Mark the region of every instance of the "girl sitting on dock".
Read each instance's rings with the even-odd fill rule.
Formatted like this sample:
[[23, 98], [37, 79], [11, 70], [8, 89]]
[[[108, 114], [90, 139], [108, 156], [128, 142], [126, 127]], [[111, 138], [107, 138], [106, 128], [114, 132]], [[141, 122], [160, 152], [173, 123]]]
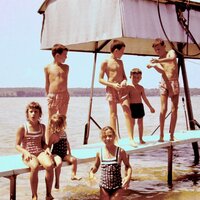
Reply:
[[59, 179], [61, 170], [62, 162], [62, 161], [66, 161], [71, 164], [72, 164], [72, 171], [71, 180], [81, 180], [81, 177], [77, 177], [76, 175], [77, 169], [77, 159], [71, 155], [71, 151], [70, 144], [69, 144], [65, 130], [66, 126], [66, 119], [65, 115], [57, 114], [53, 114], [50, 120], [48, 131], [48, 134], [50, 137], [48, 145], [51, 149], [52, 144], [53, 146], [52, 151], [52, 155], [54, 159], [56, 164], [55, 173], [56, 180], [55, 181], [55, 188], [58, 189], [59, 189]]
[[37, 200], [38, 198], [37, 194], [38, 182], [38, 176], [39, 166], [42, 165], [46, 171], [46, 176], [45, 178], [47, 191], [46, 192], [46, 200], [52, 200], [53, 198], [51, 194], [52, 185], [53, 181], [53, 171], [54, 163], [51, 158], [51, 154], [50, 150], [45, 143], [45, 125], [40, 123], [40, 119], [42, 114], [42, 110], [40, 105], [36, 102], [31, 102], [26, 109], [26, 114], [27, 122], [19, 127], [17, 131], [16, 138], [16, 148], [22, 155], [23, 162], [30, 168], [30, 182], [32, 193], [32, 200]]
[[[115, 145], [116, 136], [115, 131], [109, 126], [105, 126], [101, 131], [101, 138], [105, 145], [99, 152], [97, 152], [94, 166], [91, 169], [89, 176], [90, 180], [94, 178], [94, 173], [96, 173], [100, 165], [101, 165], [100, 191], [100, 199], [103, 200], [109, 200], [113, 199], [118, 200], [122, 199], [122, 193], [123, 189], [127, 189], [129, 185], [129, 183], [131, 179], [132, 169], [127, 155], [125, 151], [121, 148]], [[121, 164], [122, 160], [125, 165], [126, 171], [126, 175], [122, 181], [121, 170]]]

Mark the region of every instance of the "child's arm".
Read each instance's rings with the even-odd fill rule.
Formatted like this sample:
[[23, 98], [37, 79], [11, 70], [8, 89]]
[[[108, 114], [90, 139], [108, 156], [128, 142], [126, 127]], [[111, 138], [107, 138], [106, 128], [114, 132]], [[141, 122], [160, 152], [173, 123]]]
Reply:
[[[44, 149], [46, 154], [51, 155], [51, 149], [50, 151], [51, 144], [49, 147], [49, 142], [47, 143], [45, 138], [45, 134], [43, 134], [42, 141], [43, 145], [42, 143], [43, 146], [43, 150]], [[42, 128], [44, 133], [46, 133], [46, 129], [44, 124], [42, 124]]]
[[28, 152], [30, 151], [28, 151], [21, 146], [22, 140], [23, 140], [25, 131], [23, 126], [22, 126], [18, 128], [16, 135], [16, 145], [15, 145], [17, 152], [18, 150], [21, 154], [22, 153], [23, 156], [26, 161], [30, 160], [32, 157], [30, 153]]
[[92, 179], [94, 178], [94, 174], [97, 172], [100, 165], [100, 159], [99, 152], [97, 152], [94, 165], [91, 169], [89, 173], [89, 178]]
[[148, 69], [153, 68], [158, 72], [162, 74], [164, 74], [164, 70], [161, 64], [157, 63], [149, 63], [147, 66]]
[[49, 80], [48, 67], [46, 67], [44, 68], [45, 78], [45, 87], [46, 95], [48, 95], [49, 91], [49, 87], [50, 83]]
[[169, 62], [177, 60], [176, 59], [176, 55], [175, 51], [171, 49], [168, 53], [167, 55], [168, 56], [164, 58], [154, 59], [151, 60], [151, 63], [156, 63]]
[[67, 141], [67, 149], [68, 153], [66, 154], [71, 155], [71, 149], [68, 139]]
[[130, 186], [129, 185], [131, 178], [132, 172], [132, 168], [130, 164], [128, 155], [126, 153], [122, 148], [120, 151], [120, 155], [121, 159], [123, 162], [125, 166], [126, 170], [126, 175], [123, 180], [122, 185], [123, 188], [126, 189]]
[[125, 87], [127, 84], [127, 79], [124, 68], [123, 61], [122, 63], [123, 77], [123, 81], [121, 83], [121, 87]]
[[142, 87], [141, 90], [142, 90], [141, 94], [142, 98], [147, 106], [148, 106], [152, 114], [153, 113], [155, 112], [155, 110], [151, 105], [149, 101], [146, 96], [145, 92], [144, 87], [140, 86]]
[[107, 61], [104, 61], [101, 65], [101, 67], [99, 75], [99, 83], [103, 84], [103, 85], [111, 87], [116, 89], [117, 90], [121, 89], [121, 84], [113, 82], [107, 81], [104, 79], [104, 76], [106, 72], [107, 68]]

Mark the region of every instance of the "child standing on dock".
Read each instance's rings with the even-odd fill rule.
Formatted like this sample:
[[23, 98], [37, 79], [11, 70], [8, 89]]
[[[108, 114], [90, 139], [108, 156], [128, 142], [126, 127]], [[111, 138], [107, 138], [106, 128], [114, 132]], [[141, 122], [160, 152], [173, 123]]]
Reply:
[[156, 112], [155, 111], [153, 107], [151, 105], [149, 101], [146, 96], [145, 91], [143, 86], [139, 84], [142, 78], [142, 71], [138, 68], [133, 68], [130, 73], [130, 76], [132, 83], [131, 85], [128, 85], [129, 97], [131, 113], [133, 120], [133, 130], [134, 132], [135, 120], [136, 118], [137, 120], [139, 135], [140, 144], [145, 144], [145, 142], [143, 139], [143, 117], [145, 116], [144, 107], [142, 101], [143, 100], [144, 102], [149, 108], [151, 112], [152, 113]]
[[[96, 155], [96, 159], [94, 165], [91, 169], [89, 175], [90, 179], [94, 179], [94, 175], [98, 170], [98, 169], [101, 164], [100, 192], [100, 199], [102, 200], [106, 200], [113, 199], [118, 200], [122, 199], [122, 193], [123, 189], [127, 189], [129, 185], [131, 178], [132, 170], [131, 166], [129, 162], [128, 156], [125, 151], [121, 148], [115, 145], [116, 137], [117, 137], [114, 130], [109, 126], [107, 126], [101, 129], [101, 138], [105, 145], [105, 146], [101, 148], [101, 149]], [[126, 169], [126, 175], [122, 181], [121, 170], [121, 164], [122, 160], [124, 164]]]
[[72, 164], [72, 171], [71, 180], [81, 180], [81, 178], [76, 176], [77, 168], [77, 159], [73, 156], [71, 155], [71, 151], [70, 144], [69, 144], [65, 130], [66, 126], [66, 117], [65, 115], [57, 114], [53, 114], [50, 120], [48, 131], [49, 131], [51, 136], [50, 137], [48, 145], [51, 149], [52, 144], [53, 145], [52, 152], [52, 156], [53, 156], [57, 167], [55, 169], [55, 179], [56, 177], [55, 184], [55, 188], [58, 189], [59, 189], [59, 179], [61, 170], [62, 162], [62, 161], [66, 161], [70, 164]]
[[68, 78], [69, 66], [65, 64], [64, 63], [67, 57], [68, 50], [64, 45], [60, 44], [55, 44], [52, 49], [52, 54], [54, 59], [53, 63], [49, 64], [44, 68], [45, 76], [45, 89], [47, 97], [48, 105], [48, 109], [49, 121], [53, 114], [58, 113], [65, 115], [66, 115], [68, 107], [69, 99], [70, 98], [68, 90]]
[[[123, 62], [121, 59], [125, 49], [125, 45], [124, 42], [118, 40], [114, 40], [110, 46], [111, 56], [101, 64], [101, 67], [99, 75], [99, 82], [102, 84], [106, 86], [106, 91], [107, 99], [109, 103], [110, 113], [110, 125], [116, 132], [117, 110], [117, 104], [120, 103], [122, 107], [124, 114], [128, 133], [130, 141], [130, 144], [135, 147], [137, 146], [134, 140], [132, 122], [131, 113], [129, 105], [128, 96], [126, 85], [127, 81], [127, 78], [125, 74]], [[107, 80], [103, 79], [105, 74], [107, 76]]]
[[46, 171], [46, 175], [45, 179], [46, 183], [46, 200], [52, 200], [53, 198], [51, 194], [52, 185], [53, 181], [53, 170], [54, 164], [51, 158], [50, 150], [45, 143], [45, 125], [40, 123], [40, 119], [42, 114], [42, 110], [40, 105], [36, 102], [31, 102], [26, 109], [26, 114], [27, 122], [23, 125], [18, 128], [16, 136], [16, 148], [22, 155], [23, 162], [30, 168], [30, 182], [32, 193], [32, 200], [37, 200], [38, 198], [37, 192], [38, 184], [38, 174], [39, 166], [42, 165]]
[[168, 104], [168, 97], [172, 98], [171, 99], [171, 116], [169, 132], [170, 134], [170, 141], [174, 141], [174, 133], [177, 120], [177, 116], [179, 97], [179, 90], [180, 92], [178, 77], [178, 67], [176, 59], [176, 54], [174, 50], [172, 49], [168, 51], [166, 51], [166, 46], [163, 40], [159, 38], [156, 38], [152, 46], [159, 57], [158, 59], [153, 58], [147, 66], [147, 68], [154, 68], [157, 72], [161, 73], [162, 76], [160, 84], [160, 97], [161, 101], [160, 122], [160, 137], [159, 142], [164, 142], [164, 126], [165, 120]]

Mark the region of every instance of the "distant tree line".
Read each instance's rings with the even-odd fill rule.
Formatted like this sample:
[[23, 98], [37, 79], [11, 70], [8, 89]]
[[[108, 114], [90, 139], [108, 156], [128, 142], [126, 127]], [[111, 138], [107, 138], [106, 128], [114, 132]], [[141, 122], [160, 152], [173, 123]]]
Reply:
[[[45, 97], [45, 89], [43, 88], [0, 88], [0, 97]], [[77, 97], [82, 96], [88, 97], [91, 93], [91, 89], [89, 88], [69, 88], [69, 92], [71, 96]], [[106, 93], [105, 88], [94, 88], [93, 91], [93, 96], [99, 96], [97, 97], [104, 96], [105, 96]], [[146, 95], [149, 96], [159, 96], [159, 89], [155, 88], [153, 89], [145, 89]], [[200, 88], [191, 88], [190, 90], [190, 94], [191, 96], [200, 95]], [[180, 96], [184, 96], [184, 90], [185, 89], [181, 88]]]

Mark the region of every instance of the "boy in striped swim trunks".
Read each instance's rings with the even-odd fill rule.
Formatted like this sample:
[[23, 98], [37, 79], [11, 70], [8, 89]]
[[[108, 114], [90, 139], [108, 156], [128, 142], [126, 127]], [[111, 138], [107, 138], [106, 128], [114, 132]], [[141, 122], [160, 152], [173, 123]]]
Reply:
[[158, 72], [162, 74], [162, 76], [160, 84], [160, 97], [161, 101], [160, 122], [160, 137], [159, 142], [164, 142], [164, 128], [165, 118], [167, 110], [168, 104], [168, 97], [171, 98], [171, 116], [169, 132], [170, 136], [170, 141], [174, 141], [174, 133], [177, 119], [177, 115], [179, 98], [179, 93], [180, 87], [179, 89], [178, 72], [178, 67], [176, 59], [176, 54], [174, 50], [172, 49], [168, 51], [166, 51], [166, 46], [163, 40], [159, 38], [157, 38], [154, 42], [152, 46], [159, 57], [158, 59], [156, 58], [152, 59], [148, 65], [147, 64], [147, 68], [153, 68]]
[[[110, 125], [116, 132], [117, 110], [117, 104], [120, 103], [122, 107], [124, 113], [129, 139], [130, 146], [137, 147], [137, 145], [134, 140], [132, 121], [130, 107], [129, 108], [128, 92], [126, 84], [127, 84], [127, 76], [126, 78], [123, 62], [121, 58], [124, 53], [125, 47], [124, 41], [114, 40], [111, 45], [110, 48], [111, 54], [109, 58], [102, 62], [100, 71], [99, 76], [99, 82], [104, 85], [106, 86], [106, 93], [107, 99], [109, 103], [110, 115]], [[107, 80], [103, 78], [106, 74]]]

